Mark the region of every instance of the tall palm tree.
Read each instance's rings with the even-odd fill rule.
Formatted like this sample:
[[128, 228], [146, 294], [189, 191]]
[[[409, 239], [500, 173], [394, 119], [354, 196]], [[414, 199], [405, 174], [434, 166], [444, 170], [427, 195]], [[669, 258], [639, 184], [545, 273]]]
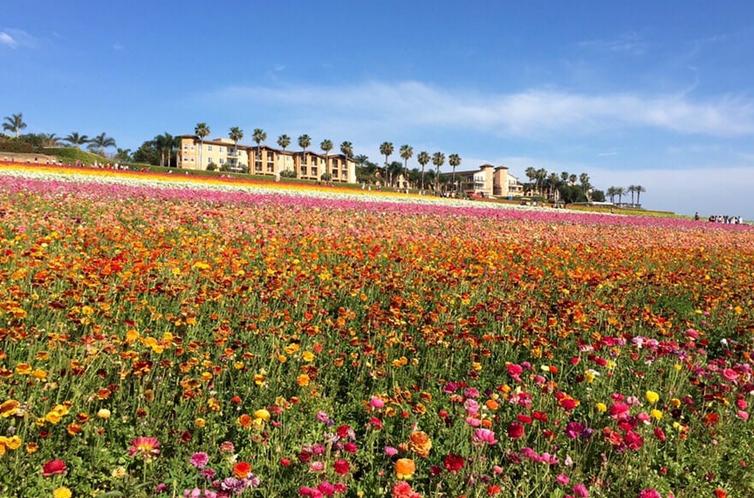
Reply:
[[306, 162], [306, 150], [311, 144], [311, 139], [308, 134], [304, 134], [298, 137], [298, 144], [301, 148], [303, 152], [302, 157], [302, 162], [305, 166]]
[[340, 148], [341, 153], [347, 158], [345, 159], [349, 159], [353, 157], [353, 146], [351, 142], [349, 141], [345, 141], [341, 143]]
[[130, 162], [132, 159], [131, 149], [127, 149], [117, 148], [116, 155], [115, 153], [114, 159], [120, 162]]
[[167, 152], [168, 164], [170, 160], [170, 156], [172, 149], [174, 141], [173, 136], [166, 132], [164, 134], [158, 135], [153, 139], [154, 146], [159, 150], [160, 154], [160, 165], [161, 167], [165, 166], [166, 151]]
[[409, 145], [406, 144], [401, 146], [399, 150], [399, 155], [404, 161], [403, 174], [408, 176], [408, 164], [407, 166], [408, 161], [413, 155], [413, 148]]
[[263, 144], [267, 137], [267, 135], [265, 131], [259, 128], [255, 129], [254, 130], [252, 136], [253, 141], [257, 144], [257, 148], [258, 147], [262, 144]]
[[321, 143], [320, 146], [321, 150], [325, 152], [325, 173], [329, 172], [327, 170], [329, 166], [329, 152], [333, 149], [333, 145], [332, 141], [328, 139], [324, 139]]
[[625, 188], [621, 187], [617, 187], [615, 193], [616, 197], [617, 195], [619, 199], [619, 204], [622, 204], [622, 196], [626, 194], [626, 192]]
[[18, 138], [21, 130], [25, 129], [28, 125], [23, 121], [23, 117], [22, 113], [13, 114], [4, 118], [4, 122], [2, 126], [3, 130], [11, 132], [15, 134], [15, 138]]
[[423, 191], [425, 187], [424, 181], [425, 175], [425, 167], [430, 161], [430, 156], [427, 151], [422, 151], [417, 155], [417, 160], [421, 166], [421, 190]]
[[440, 168], [445, 161], [445, 155], [440, 152], [435, 152], [432, 157], [432, 161], [436, 168], [435, 185], [435, 192], [439, 192]]
[[388, 172], [388, 164], [389, 158], [392, 154], [394, 150], [393, 144], [390, 142], [383, 142], [380, 146], [380, 151], [381, 155], [385, 156], [385, 170], [388, 181], [388, 184], [392, 185], [392, 181]]
[[636, 191], [636, 187], [633, 185], [629, 185], [627, 188], [627, 194], [628, 192], [631, 196], [631, 203], [633, 206], [634, 202], [634, 195]]
[[575, 185], [577, 181], [577, 177], [578, 178], [576, 174], [570, 174], [568, 179], [570, 183], [570, 184]]
[[111, 147], [115, 147], [116, 143], [114, 139], [107, 136], [104, 132], [92, 138], [89, 142], [89, 149], [101, 155], [104, 155], [106, 149]]
[[82, 135], [77, 132], [73, 132], [66, 136], [63, 140], [69, 143], [74, 146], [78, 149], [80, 146], [88, 143], [90, 139], [87, 135]]
[[234, 166], [237, 164], [238, 158], [237, 149], [238, 151], [238, 142], [242, 139], [244, 135], [243, 130], [239, 127], [235, 126], [230, 128], [228, 136], [234, 143], [234, 157], [232, 163]]
[[285, 134], [278, 136], [277, 143], [280, 148], [285, 151], [288, 146], [290, 145], [291, 141], [290, 137]]
[[453, 168], [451, 184], [452, 183], [454, 189], [458, 190], [457, 186], [455, 182], [455, 173], [456, 167], [461, 164], [461, 157], [457, 154], [453, 153], [448, 156], [448, 164]]
[[646, 192], [646, 188], [640, 185], [636, 185], [635, 187], [635, 191], [637, 195], [637, 199], [636, 203], [639, 207], [641, 205], [640, 201], [640, 197], [641, 193], [645, 193]]
[[548, 197], [553, 200], [555, 200], [556, 195], [555, 195], [558, 190], [560, 183], [560, 176], [556, 173], [552, 172], [547, 178], [548, 192]]
[[54, 133], [43, 134], [45, 133], [41, 134], [42, 140], [42, 146], [46, 148], [52, 148], [60, 146], [60, 138]]
[[202, 155], [203, 145], [204, 140], [210, 133], [210, 128], [205, 122], [201, 122], [196, 124], [195, 131], [195, 135], [199, 137], [200, 142], [199, 157], [199, 168], [203, 167], [203, 159]]

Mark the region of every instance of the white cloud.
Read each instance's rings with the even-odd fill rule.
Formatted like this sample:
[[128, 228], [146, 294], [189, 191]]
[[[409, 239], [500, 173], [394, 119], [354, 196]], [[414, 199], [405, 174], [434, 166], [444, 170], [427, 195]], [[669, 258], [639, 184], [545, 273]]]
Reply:
[[336, 86], [283, 85], [275, 86], [233, 86], [205, 95], [206, 102], [224, 102], [231, 106], [250, 103], [284, 109], [291, 119], [316, 122], [323, 114], [356, 127], [374, 123], [385, 129], [402, 129], [420, 127], [442, 127], [450, 129], [472, 129], [496, 135], [525, 136], [565, 133], [571, 135], [603, 132], [607, 130], [629, 128], [649, 128], [677, 133], [727, 137], [754, 134], [754, 102], [740, 97], [726, 96], [705, 100], [692, 100], [686, 94], [644, 95], [636, 93], [586, 94], [548, 89], [532, 89], [514, 93], [484, 93], [466, 90], [449, 90], [413, 81], [395, 83], [369, 82]]
[[637, 33], [632, 32], [613, 39], [604, 39], [586, 40], [582, 41], [577, 44], [578, 48], [616, 53], [623, 53], [631, 55], [643, 55], [646, 51], [649, 43], [645, 42]]
[[18, 44], [18, 42], [8, 33], [4, 31], [0, 32], [0, 45], [8, 46], [8, 47], [12, 48], [16, 48]]

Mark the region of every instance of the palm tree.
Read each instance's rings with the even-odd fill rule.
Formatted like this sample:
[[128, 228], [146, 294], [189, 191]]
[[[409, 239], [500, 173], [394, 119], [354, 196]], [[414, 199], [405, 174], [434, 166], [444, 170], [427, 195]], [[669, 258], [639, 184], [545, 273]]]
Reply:
[[116, 143], [114, 139], [107, 136], [104, 132], [92, 138], [89, 142], [89, 149], [101, 155], [104, 155], [106, 149], [110, 147], [115, 147]]
[[635, 187], [635, 191], [637, 195], [637, 199], [636, 202], [637, 206], [641, 206], [640, 199], [640, 197], [641, 193], [645, 193], [646, 192], [646, 188], [640, 185], [636, 185]]
[[388, 184], [393, 185], [388, 171], [387, 165], [388, 167], [389, 156], [393, 154], [394, 148], [392, 142], [383, 142], [380, 146], [380, 151], [381, 155], [385, 156], [385, 171], [387, 175], [388, 179]]
[[242, 139], [244, 135], [243, 130], [239, 127], [235, 126], [230, 128], [228, 136], [234, 143], [234, 150], [232, 164], [234, 167], [237, 163], [237, 154], [238, 142]]
[[77, 132], [73, 132], [66, 136], [63, 140], [69, 143], [79, 149], [81, 145], [88, 143], [90, 139], [87, 135], [82, 135]]
[[345, 141], [341, 143], [340, 148], [341, 153], [348, 159], [352, 158], [353, 154], [353, 147], [351, 142], [349, 141]]
[[173, 136], [166, 132], [164, 134], [158, 135], [153, 139], [154, 146], [160, 151], [160, 165], [161, 167], [165, 166], [165, 152], [168, 151], [168, 163], [170, 160], [170, 156], [172, 149], [174, 141]]
[[430, 161], [430, 155], [426, 151], [422, 151], [417, 155], [417, 160], [421, 166], [421, 190], [423, 191], [425, 187], [424, 181], [425, 173], [425, 167]]
[[606, 193], [609, 198], [611, 203], [614, 203], [614, 200], [616, 187], [612, 186], [611, 186], [607, 189]]
[[619, 204], [622, 204], [622, 196], [626, 194], [626, 192], [625, 188], [621, 187], [617, 187], [615, 193], [615, 195], [617, 195], [619, 199]]
[[22, 112], [17, 114], [13, 114], [4, 118], [5, 121], [2, 126], [3, 130], [11, 132], [15, 134], [15, 138], [18, 138], [21, 130], [25, 129], [27, 125], [23, 120]]
[[451, 184], [452, 183], [457, 192], [457, 186], [455, 183], [455, 168], [461, 164], [461, 157], [457, 154], [449, 154], [448, 161], [449, 165], [453, 168]]
[[199, 137], [200, 142], [199, 157], [199, 167], [203, 167], [202, 158], [203, 141], [210, 133], [210, 129], [205, 122], [201, 122], [196, 124], [195, 131], [195, 135]]
[[131, 151], [131, 149], [127, 149], [117, 148], [116, 155], [115, 153], [114, 159], [120, 162], [130, 162], [132, 158]]
[[41, 134], [43, 147], [48, 148], [52, 148], [60, 146], [59, 140], [60, 141], [59, 137], [54, 133], [50, 133], [46, 134]]
[[289, 136], [285, 134], [278, 136], [277, 143], [280, 148], [285, 151], [286, 149], [290, 144], [291, 140]]
[[569, 178], [569, 174], [567, 171], [563, 171], [562, 173], [561, 171], [560, 178], [563, 183], [564, 183], [568, 182]]
[[254, 130], [252, 136], [253, 141], [257, 144], [257, 148], [258, 147], [266, 140], [267, 136], [266, 132], [259, 128], [255, 129]]
[[399, 155], [404, 161], [404, 173], [407, 177], [408, 173], [408, 168], [407, 164], [409, 159], [413, 156], [413, 148], [409, 145], [406, 144], [401, 146], [399, 150]]
[[308, 134], [304, 134], [298, 137], [298, 144], [302, 149], [303, 152], [302, 157], [302, 163], [306, 166], [306, 150], [311, 144], [311, 139]]
[[329, 152], [333, 149], [333, 145], [332, 140], [326, 139], [321, 142], [320, 147], [325, 153], [325, 173], [329, 173], [328, 169], [329, 167]]
[[553, 172], [549, 175], [547, 179], [548, 191], [548, 196], [551, 200], [555, 200], [556, 196], [555, 194], [558, 192], [558, 188], [560, 185], [560, 178], [558, 174]]
[[570, 174], [569, 178], [568, 179], [570, 183], [570, 184], [575, 185], [577, 181], [577, 177], [578, 178], [576, 174]]
[[436, 166], [435, 187], [435, 192], [439, 192], [440, 168], [443, 164], [445, 160], [445, 156], [442, 152], [437, 152], [433, 154], [432, 159], [433, 164]]
[[634, 202], [635, 186], [633, 185], [629, 185], [627, 188], [627, 194], [628, 192], [631, 196], [631, 203], [633, 206]]

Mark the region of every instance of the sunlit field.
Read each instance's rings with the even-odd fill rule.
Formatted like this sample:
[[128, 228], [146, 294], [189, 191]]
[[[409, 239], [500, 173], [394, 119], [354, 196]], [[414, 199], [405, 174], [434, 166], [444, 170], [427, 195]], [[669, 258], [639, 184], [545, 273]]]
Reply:
[[195, 178], [190, 185], [136, 173], [35, 172], [26, 167], [0, 169], [0, 496], [385, 497], [754, 497], [753, 437], [754, 231], [750, 227], [701, 223], [678, 219], [538, 211], [357, 192], [345, 196], [326, 189], [246, 185], [230, 187]]

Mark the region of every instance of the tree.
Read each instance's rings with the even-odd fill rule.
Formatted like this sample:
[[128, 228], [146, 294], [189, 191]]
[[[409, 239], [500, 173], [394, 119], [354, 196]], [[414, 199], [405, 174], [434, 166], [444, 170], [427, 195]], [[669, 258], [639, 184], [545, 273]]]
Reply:
[[252, 137], [253, 141], [257, 144], [257, 147], [264, 143], [267, 137], [267, 135], [265, 131], [259, 128], [257, 128], [253, 130]]
[[340, 148], [341, 153], [348, 159], [352, 158], [353, 154], [353, 147], [351, 142], [349, 141], [345, 141], [341, 143]]
[[604, 202], [605, 200], [605, 194], [606, 193], [601, 190], [593, 190], [592, 195], [592, 200], [595, 202]]
[[155, 165], [159, 164], [160, 160], [160, 151], [157, 146], [155, 140], [148, 140], [143, 143], [133, 155], [133, 161], [139, 163], [143, 163]]
[[554, 201], [556, 196], [555, 195], [556, 192], [559, 192], [560, 183], [560, 178], [557, 173], [552, 172], [554, 173], [550, 173], [546, 180], [548, 192], [548, 198]]
[[15, 138], [18, 138], [21, 130], [25, 129], [28, 125], [23, 121], [23, 117], [22, 113], [13, 114], [4, 118], [4, 122], [2, 126], [3, 130], [8, 131], [15, 134]]
[[637, 195], [637, 199], [636, 204], [641, 207], [640, 198], [641, 193], [645, 193], [646, 192], [646, 188], [640, 185], [636, 185], [635, 187], [635, 191]]
[[461, 159], [459, 155], [454, 153], [449, 155], [448, 160], [449, 165], [451, 166], [453, 170], [452, 174], [452, 178], [451, 182], [453, 186], [453, 188], [457, 190], [457, 186], [455, 180], [455, 173], [456, 167], [461, 164]]
[[408, 174], [408, 168], [407, 164], [409, 159], [413, 156], [413, 148], [409, 145], [406, 144], [401, 146], [399, 150], [399, 155], [404, 161], [403, 173], [406, 177]]
[[[240, 127], [235, 126], [235, 127], [230, 128], [229, 133], [229, 137], [234, 143], [234, 148], [233, 159], [231, 162], [233, 166], [237, 163], [238, 153], [237, 154], [238, 146], [238, 142], [243, 138], [244, 134]], [[258, 131], [262, 130], [255, 130], [255, 134]], [[265, 136], [262, 140], [267, 137]], [[256, 140], [256, 137], [253, 138]]]
[[619, 200], [619, 204], [622, 204], [622, 196], [626, 194], [626, 192], [625, 188], [621, 187], [617, 187], [615, 191], [615, 195], [618, 196]]
[[[329, 166], [330, 168], [329, 161], [329, 152], [333, 149], [333, 144], [331, 140], [326, 139], [321, 142], [320, 147], [325, 153], [325, 172], [328, 172]], [[330, 178], [331, 180], [331, 175]], [[330, 180], [325, 180], [328, 181]]]
[[131, 162], [132, 159], [131, 154], [131, 149], [127, 149], [117, 148], [116, 154], [114, 156], [114, 160], [118, 161], [119, 162]]
[[298, 144], [302, 149], [305, 154], [307, 148], [311, 145], [311, 138], [306, 134], [305, 134], [298, 137]]
[[174, 142], [174, 137], [167, 132], [163, 133], [165, 134], [158, 135], [153, 139], [153, 143], [159, 154], [160, 159], [159, 164], [161, 167], [165, 166], [166, 152], [167, 152], [168, 165], [169, 167], [170, 157], [171, 156]]
[[63, 140], [69, 143], [74, 146], [78, 149], [80, 149], [80, 146], [88, 143], [90, 139], [87, 135], [82, 135], [77, 132], [73, 132], [66, 136]]
[[636, 190], [634, 189], [637, 188], [633, 185], [629, 185], [626, 190], [631, 196], [631, 203], [633, 206], [634, 202], [634, 195]]
[[560, 175], [560, 178], [563, 183], [567, 182], [569, 178], [569, 174], [567, 171], [563, 171]]
[[387, 168], [390, 155], [392, 155], [394, 148], [392, 142], [383, 142], [380, 146], [380, 151], [381, 155], [385, 156], [385, 168], [388, 184], [393, 185], [389, 174], [388, 173], [388, 168]]
[[89, 148], [90, 150], [99, 154], [104, 155], [106, 149], [111, 147], [115, 147], [116, 143], [114, 139], [107, 136], [104, 132], [92, 138], [89, 142]]
[[288, 146], [290, 145], [291, 141], [290, 137], [285, 134], [278, 136], [277, 143], [280, 148], [285, 151]]
[[432, 161], [436, 168], [435, 185], [435, 192], [439, 192], [440, 168], [443, 164], [445, 160], [445, 155], [440, 152], [435, 152], [432, 157]]
[[199, 158], [199, 167], [202, 168], [203, 166], [203, 144], [204, 140], [210, 133], [210, 128], [205, 122], [201, 122], [196, 125], [195, 129], [195, 133], [198, 137], [200, 141]]
[[430, 161], [430, 156], [428, 152], [422, 151], [417, 155], [417, 160], [421, 166], [421, 190], [423, 191], [425, 187], [425, 167]]
[[42, 142], [42, 146], [46, 148], [54, 148], [60, 146], [60, 138], [54, 133], [49, 133], [47, 134], [41, 134]]

